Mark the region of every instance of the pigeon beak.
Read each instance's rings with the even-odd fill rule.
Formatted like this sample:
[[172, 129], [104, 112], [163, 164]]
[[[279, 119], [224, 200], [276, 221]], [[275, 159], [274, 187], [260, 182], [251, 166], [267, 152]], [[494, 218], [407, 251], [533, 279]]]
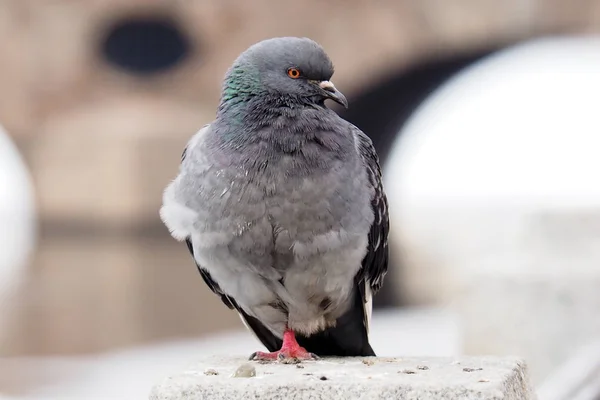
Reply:
[[331, 99], [339, 104], [343, 105], [347, 110], [348, 106], [348, 102], [345, 96], [341, 92], [337, 90], [333, 83], [330, 81], [322, 81], [318, 83], [319, 87], [323, 90], [324, 94], [327, 98]]

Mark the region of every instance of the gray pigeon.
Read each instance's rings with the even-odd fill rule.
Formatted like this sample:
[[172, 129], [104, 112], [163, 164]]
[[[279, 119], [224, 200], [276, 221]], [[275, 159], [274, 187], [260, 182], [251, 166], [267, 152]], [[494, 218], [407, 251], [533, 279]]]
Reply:
[[368, 337], [372, 295], [381, 288], [388, 264], [388, 210], [378, 158], [371, 141], [364, 133], [325, 106], [325, 100], [330, 99], [347, 107], [346, 99], [331, 82], [334, 66], [321, 46], [307, 38], [283, 37], [258, 42], [240, 55], [226, 74], [216, 119], [193, 136], [183, 152], [179, 175], [166, 188], [160, 215], [176, 240], [185, 241], [206, 284], [228, 307], [237, 311], [245, 324], [271, 353], [257, 352], [250, 357], [255, 360], [292, 360], [313, 359], [319, 356], [375, 356]]

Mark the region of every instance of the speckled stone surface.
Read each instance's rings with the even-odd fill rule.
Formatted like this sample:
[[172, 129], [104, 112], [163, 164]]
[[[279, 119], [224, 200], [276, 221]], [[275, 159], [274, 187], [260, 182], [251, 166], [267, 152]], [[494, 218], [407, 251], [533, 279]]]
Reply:
[[[516, 358], [487, 357], [437, 358], [329, 358], [316, 361], [306, 361], [299, 364], [283, 364], [277, 363], [263, 364], [248, 361], [242, 357], [215, 357], [204, 359], [180, 374], [170, 377], [153, 387], [149, 399], [154, 400], [197, 400], [212, 399], [243, 400], [257, 399], [304, 400], [321, 399], [325, 400], [418, 399], [479, 399], [526, 400], [535, 399], [534, 391], [530, 385], [525, 362]], [[247, 372], [240, 375], [240, 368]]]

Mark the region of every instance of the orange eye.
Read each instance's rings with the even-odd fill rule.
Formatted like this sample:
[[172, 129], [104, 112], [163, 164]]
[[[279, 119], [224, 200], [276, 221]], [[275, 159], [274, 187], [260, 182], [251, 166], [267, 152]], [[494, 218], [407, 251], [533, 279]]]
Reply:
[[301, 75], [300, 70], [296, 68], [289, 68], [287, 71], [288, 76], [294, 79], [296, 79], [300, 77]]

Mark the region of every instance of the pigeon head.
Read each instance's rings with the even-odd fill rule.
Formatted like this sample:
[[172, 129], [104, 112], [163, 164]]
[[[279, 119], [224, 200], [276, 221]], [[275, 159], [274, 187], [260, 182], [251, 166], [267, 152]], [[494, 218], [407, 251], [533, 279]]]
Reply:
[[274, 101], [291, 105], [295, 104], [310, 105], [318, 104], [323, 106], [325, 99], [331, 99], [347, 108], [348, 104], [344, 95], [336, 89], [331, 80], [334, 70], [332, 62], [321, 46], [309, 38], [282, 37], [265, 40], [253, 45], [240, 55], [233, 64], [225, 78], [221, 100], [222, 104], [228, 102], [240, 103], [256, 98], [262, 101]]

